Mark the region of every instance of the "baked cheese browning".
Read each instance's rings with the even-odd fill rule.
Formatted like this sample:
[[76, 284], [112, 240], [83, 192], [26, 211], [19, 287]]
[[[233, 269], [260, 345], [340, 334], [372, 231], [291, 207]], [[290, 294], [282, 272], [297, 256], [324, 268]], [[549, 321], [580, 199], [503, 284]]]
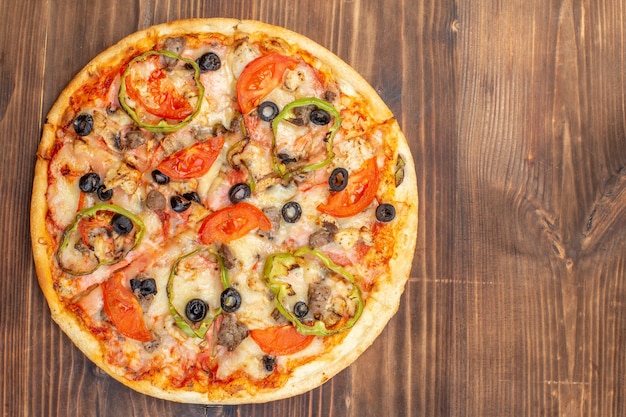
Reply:
[[51, 285], [63, 309], [99, 345], [104, 362], [99, 364], [121, 380], [149, 386], [149, 393], [189, 392], [202, 394], [193, 401], [230, 402], [292, 388], [290, 381], [318, 361], [329, 361], [374, 304], [377, 291], [390, 284], [389, 266], [398, 253], [396, 245], [397, 226], [417, 207], [396, 191], [410, 186], [411, 154], [397, 152], [402, 136], [385, 106], [373, 106], [368, 89], [356, 88], [327, 58], [261, 31], [240, 31], [233, 25], [222, 33], [151, 32], [104, 67], [92, 66], [71, 86], [62, 110], [48, 120], [45, 131], [53, 133], [38, 153], [46, 163], [46, 231], [56, 246], [50, 266]]

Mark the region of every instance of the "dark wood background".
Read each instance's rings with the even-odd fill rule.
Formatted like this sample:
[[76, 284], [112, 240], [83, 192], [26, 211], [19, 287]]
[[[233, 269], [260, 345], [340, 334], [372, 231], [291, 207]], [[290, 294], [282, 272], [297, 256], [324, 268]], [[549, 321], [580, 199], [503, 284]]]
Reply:
[[[249, 0], [194, 1], [156, 0], [0, 0], [0, 257], [0, 396], [2, 417], [118, 416], [413, 416], [555, 416], [626, 417], [626, 3], [622, 0]], [[298, 31], [330, 49], [363, 74], [393, 110], [408, 138], [416, 164], [420, 196], [418, 241], [411, 276], [399, 311], [378, 340], [356, 363], [320, 388], [291, 399], [261, 405], [213, 407], [172, 403], [136, 394], [97, 370], [53, 323], [35, 277], [29, 238], [29, 205], [33, 167], [43, 119], [63, 87], [93, 56], [135, 30], [178, 18], [215, 16], [257, 19]]]

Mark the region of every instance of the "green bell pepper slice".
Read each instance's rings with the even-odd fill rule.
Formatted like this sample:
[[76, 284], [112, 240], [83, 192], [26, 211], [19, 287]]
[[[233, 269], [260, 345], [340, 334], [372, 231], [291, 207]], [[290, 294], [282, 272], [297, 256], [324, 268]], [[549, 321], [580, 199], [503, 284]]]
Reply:
[[[63, 236], [61, 243], [57, 251], [56, 256], [59, 266], [63, 271], [72, 275], [85, 275], [94, 271], [104, 265], [111, 265], [120, 261], [141, 242], [145, 230], [145, 226], [143, 222], [139, 217], [122, 207], [110, 204], [99, 204], [79, 211], [72, 222], [65, 230]], [[78, 247], [82, 237], [80, 236], [79, 225], [81, 221], [86, 218], [93, 217], [100, 211], [110, 212], [122, 215], [129, 219], [133, 223], [134, 237], [132, 244], [126, 246], [115, 252], [115, 256], [108, 259], [102, 259], [97, 256], [93, 249], [88, 248], [83, 245], [80, 249]]]
[[[223, 312], [221, 306], [210, 311], [197, 328], [193, 327], [176, 308], [173, 304], [174, 294], [174, 281], [180, 262], [207, 249], [200, 248], [180, 256], [174, 263], [171, 269], [166, 289], [168, 301], [168, 308], [174, 319], [176, 325], [188, 336], [193, 337], [204, 338], [213, 321]], [[220, 279], [224, 289], [231, 287], [230, 280], [222, 257], [218, 254], [209, 250], [209, 253], [216, 257], [220, 271]]]
[[[341, 125], [342, 119], [338, 110], [331, 104], [323, 100], [313, 97], [296, 100], [286, 105], [280, 113], [272, 120], [271, 125], [273, 133], [271, 144], [271, 149], [273, 169], [281, 178], [285, 179], [297, 174], [311, 172], [321, 168], [329, 164], [334, 157], [333, 146], [334, 138]], [[333, 116], [334, 122], [329, 131], [326, 140], [326, 158], [322, 161], [299, 168], [293, 170], [289, 170], [284, 163], [280, 162], [276, 154], [276, 136], [279, 124], [293, 114], [292, 110], [296, 108], [310, 105], [314, 105], [321, 109], [326, 111]]]
[[[193, 118], [199, 113], [203, 101], [204, 91], [204, 86], [200, 80], [200, 69], [197, 63], [193, 59], [186, 58], [169, 51], [147, 51], [131, 60], [122, 75], [120, 89], [118, 96], [121, 106], [137, 125], [149, 131], [154, 132], [170, 133], [178, 130], [190, 123]], [[198, 91], [198, 98], [193, 112], [179, 123], [174, 124], [170, 124], [165, 120], [161, 120], [155, 125], [142, 122], [134, 109], [129, 106], [127, 102], [126, 85], [126, 77], [130, 74], [133, 64], [140, 61], [144, 61], [149, 57], [154, 55], [161, 55], [183, 61], [188, 65], [192, 67], [194, 71], [194, 78]]]
[[[304, 335], [329, 336], [348, 330], [357, 322], [363, 312], [364, 304], [360, 289], [356, 284], [353, 276], [341, 266], [337, 265], [327, 256], [321, 252], [315, 249], [301, 248], [292, 253], [279, 253], [271, 255], [266, 259], [263, 270], [263, 276], [266, 284], [274, 295], [274, 304], [277, 309], [288, 321], [294, 325], [298, 332]], [[338, 329], [327, 329], [323, 321], [318, 320], [311, 326], [301, 323], [295, 315], [285, 307], [282, 300], [289, 295], [291, 289], [289, 284], [284, 282], [278, 281], [276, 277], [287, 276], [289, 271], [296, 265], [303, 261], [304, 255], [312, 255], [321, 261], [325, 267], [339, 275], [352, 284], [352, 290], [348, 297], [356, 304], [356, 310], [354, 316], [347, 321], [344, 326]]]

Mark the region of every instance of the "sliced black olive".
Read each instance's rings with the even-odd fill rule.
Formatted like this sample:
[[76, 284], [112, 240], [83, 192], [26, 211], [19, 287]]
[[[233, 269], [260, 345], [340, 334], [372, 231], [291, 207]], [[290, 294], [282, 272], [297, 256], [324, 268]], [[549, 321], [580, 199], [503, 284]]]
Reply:
[[153, 170], [151, 174], [154, 181], [158, 184], [162, 185], [166, 184], [170, 182], [170, 178], [165, 174], [158, 170]]
[[309, 118], [310, 120], [313, 124], [322, 126], [326, 125], [330, 122], [331, 118], [330, 114], [326, 111], [318, 108], [312, 111], [311, 112]]
[[190, 321], [195, 323], [202, 321], [206, 317], [208, 306], [203, 300], [195, 298], [189, 301], [186, 306], [185, 311], [186, 316]]
[[115, 213], [112, 218], [110, 222], [115, 232], [121, 235], [125, 235], [131, 232], [133, 228], [133, 224], [131, 220], [127, 217], [119, 213]]
[[192, 192], [188, 192], [183, 194], [182, 197], [191, 202], [195, 202], [199, 204], [201, 204], [201, 201], [199, 196], [197, 192], [193, 191]]
[[348, 180], [349, 175], [347, 170], [343, 168], [335, 168], [331, 174], [328, 181], [330, 189], [333, 191], [339, 191], [343, 190], [347, 186]]
[[251, 196], [251, 189], [247, 184], [243, 183], [238, 183], [231, 187], [229, 191], [229, 200], [234, 204], [235, 204], [248, 198]]
[[277, 156], [283, 164], [286, 164], [293, 163], [297, 162], [297, 159], [293, 157], [286, 153], [278, 153]]
[[179, 213], [184, 211], [188, 209], [191, 205], [191, 201], [189, 201], [178, 195], [177, 195], [170, 197], [170, 203], [171, 207], [174, 211]]
[[106, 189], [104, 185], [100, 185], [96, 190], [98, 197], [101, 201], [107, 201], [111, 199], [112, 198], [113, 190], [111, 189]]
[[203, 73], [210, 71], [215, 71], [221, 68], [221, 61], [218, 55], [213, 52], [207, 52], [198, 58], [196, 61], [200, 69], [200, 72]]
[[279, 109], [275, 103], [269, 101], [265, 101], [258, 105], [258, 114], [260, 119], [267, 122], [271, 122], [279, 113]]
[[273, 372], [275, 368], [276, 364], [276, 360], [274, 356], [270, 355], [264, 355], [262, 359], [263, 365], [266, 371], [271, 372]]
[[309, 309], [306, 303], [301, 301], [299, 301], [295, 303], [293, 310], [295, 316], [300, 319], [305, 317], [308, 313]]
[[100, 185], [100, 178], [98, 174], [94, 172], [90, 172], [82, 176], [79, 180], [79, 186], [80, 190], [86, 193], [91, 193], [96, 191]]
[[394, 219], [396, 215], [396, 211], [393, 205], [386, 203], [384, 203], [379, 205], [376, 209], [376, 217], [379, 221], [384, 222], [389, 222]]
[[93, 117], [89, 114], [85, 113], [81, 113], [74, 119], [73, 127], [76, 133], [80, 136], [85, 136], [91, 133], [93, 129]]
[[130, 279], [131, 290], [136, 294], [142, 297], [146, 297], [150, 295], [157, 295], [157, 289], [155, 279], [151, 278], [147, 278], [142, 280], [137, 278]]
[[302, 214], [302, 210], [300, 204], [296, 202], [288, 202], [281, 208], [281, 213], [284, 220], [289, 223], [293, 223], [297, 222], [300, 218]]
[[229, 287], [222, 292], [220, 297], [221, 307], [224, 311], [228, 313], [232, 313], [236, 311], [241, 305], [242, 300], [240, 295], [238, 291], [231, 287]]

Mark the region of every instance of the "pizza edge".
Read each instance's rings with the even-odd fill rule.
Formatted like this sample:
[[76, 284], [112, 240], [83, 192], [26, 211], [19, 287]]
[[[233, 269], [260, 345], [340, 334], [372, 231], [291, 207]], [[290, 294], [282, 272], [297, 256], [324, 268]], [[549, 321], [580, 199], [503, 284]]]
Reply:
[[[376, 92], [359, 73], [330, 51], [308, 38], [286, 29], [256, 21], [221, 18], [181, 20], [154, 26], [127, 36], [95, 57], [77, 74], [57, 98], [46, 119], [35, 165], [30, 215], [32, 247], [38, 281], [50, 308], [52, 318], [73, 342], [89, 359], [119, 382], [139, 392], [170, 401], [205, 404], [232, 404], [259, 403], [286, 398], [306, 392], [319, 386], [347, 367], [372, 344], [398, 310], [400, 300], [410, 273], [416, 240], [418, 216], [418, 194], [414, 163], [406, 140], [395, 120], [392, 127], [397, 137], [397, 152], [403, 155], [406, 162], [404, 184], [394, 199], [405, 202], [408, 209], [394, 228], [396, 242], [386, 278], [366, 304], [363, 315], [341, 343], [322, 356], [296, 369], [284, 386], [276, 389], [265, 389], [254, 386], [234, 393], [215, 393], [209, 399], [205, 393], [157, 387], [146, 381], [132, 381], [123, 377], [107, 364], [99, 342], [72, 313], [67, 311], [54, 290], [50, 263], [54, 261], [54, 244], [46, 229], [48, 172], [49, 161], [46, 155], [55, 143], [55, 126], [61, 123], [71, 95], [93, 74], [101, 67], [127, 59], [131, 50], [140, 50], [142, 43], [157, 37], [205, 31], [230, 34], [237, 31], [266, 33], [270, 36], [280, 37], [315, 56], [331, 69], [337, 80], [347, 82], [367, 101], [373, 113], [380, 116], [380, 122], [393, 118], [392, 113]], [[392, 302], [385, 302], [387, 293]]]

